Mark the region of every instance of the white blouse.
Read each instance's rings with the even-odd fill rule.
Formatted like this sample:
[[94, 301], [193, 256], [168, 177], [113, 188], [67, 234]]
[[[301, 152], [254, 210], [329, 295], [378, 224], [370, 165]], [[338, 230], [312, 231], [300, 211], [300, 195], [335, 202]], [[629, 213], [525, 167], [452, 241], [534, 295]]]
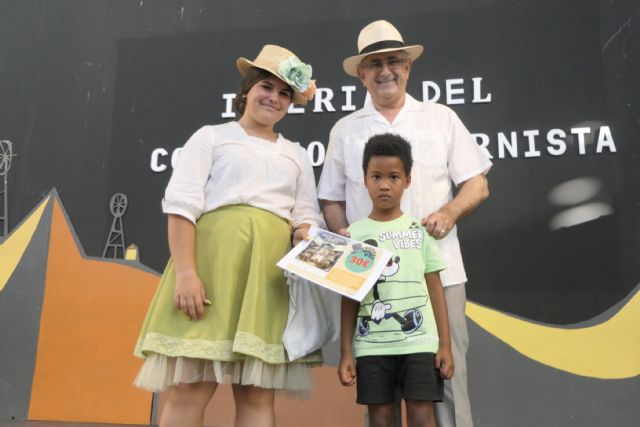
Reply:
[[305, 223], [318, 226], [321, 221], [313, 171], [305, 149], [280, 135], [275, 142], [248, 135], [236, 121], [224, 124], [202, 127], [188, 140], [180, 153], [163, 199], [163, 213], [181, 215], [195, 223], [200, 216], [219, 207], [236, 204], [245, 204], [269, 211], [291, 222], [293, 226]]

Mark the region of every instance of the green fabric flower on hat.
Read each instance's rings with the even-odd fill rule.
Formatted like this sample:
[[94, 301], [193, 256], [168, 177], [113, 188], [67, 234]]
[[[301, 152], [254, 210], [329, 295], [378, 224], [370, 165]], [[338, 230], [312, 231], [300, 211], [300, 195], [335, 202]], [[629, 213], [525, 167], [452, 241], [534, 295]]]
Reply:
[[305, 91], [309, 86], [312, 73], [312, 68], [311, 66], [300, 61], [294, 57], [289, 57], [288, 59], [281, 61], [278, 65], [278, 71], [281, 77], [290, 85], [299, 92]]

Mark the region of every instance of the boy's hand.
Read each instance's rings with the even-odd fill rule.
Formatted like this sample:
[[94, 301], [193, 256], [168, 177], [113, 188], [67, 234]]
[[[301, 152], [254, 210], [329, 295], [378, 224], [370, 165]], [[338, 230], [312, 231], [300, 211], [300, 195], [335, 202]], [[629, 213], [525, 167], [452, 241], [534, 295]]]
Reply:
[[345, 228], [341, 228], [337, 231], [337, 235], [338, 234], [344, 237], [350, 238], [351, 236], [349, 231]]
[[455, 370], [453, 359], [452, 352], [450, 347], [440, 347], [434, 359], [435, 363], [435, 368], [439, 370], [440, 376], [444, 379], [451, 379], [454, 374], [454, 368]]
[[356, 381], [356, 374], [355, 361], [352, 356], [342, 356], [340, 362], [338, 372], [339, 379], [343, 386], [353, 386]]

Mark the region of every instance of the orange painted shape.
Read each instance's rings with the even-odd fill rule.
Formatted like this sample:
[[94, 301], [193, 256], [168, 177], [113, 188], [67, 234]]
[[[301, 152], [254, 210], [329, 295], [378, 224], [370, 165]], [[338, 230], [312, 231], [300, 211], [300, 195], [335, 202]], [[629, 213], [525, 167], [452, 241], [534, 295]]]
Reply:
[[324, 366], [312, 370], [315, 387], [310, 399], [302, 401], [291, 400], [283, 398], [276, 402], [276, 414], [279, 426], [286, 427], [298, 427], [302, 426], [315, 427], [350, 427], [364, 425], [364, 406], [356, 404], [356, 386], [348, 387], [342, 386], [338, 378], [336, 367]]
[[150, 424], [152, 394], [133, 387], [132, 383], [141, 362], [132, 355], [140, 327], [158, 282], [157, 276], [137, 268], [106, 261], [87, 259], [82, 257], [57, 198], [53, 207], [49, 252], [44, 296], [29, 413], [29, 419], [134, 424]]

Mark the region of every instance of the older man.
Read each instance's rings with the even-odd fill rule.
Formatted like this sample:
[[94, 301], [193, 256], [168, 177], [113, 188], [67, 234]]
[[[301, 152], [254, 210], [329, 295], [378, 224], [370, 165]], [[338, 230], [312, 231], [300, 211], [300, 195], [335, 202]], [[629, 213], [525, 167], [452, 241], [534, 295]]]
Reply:
[[[456, 223], [471, 212], [489, 196], [488, 185], [485, 175], [491, 167], [491, 163], [454, 112], [446, 106], [416, 100], [406, 93], [406, 87], [413, 62], [424, 52], [421, 45], [405, 45], [401, 35], [393, 25], [386, 21], [376, 21], [363, 28], [358, 39], [358, 54], [344, 60], [343, 66], [346, 73], [361, 80], [372, 100], [361, 109], [339, 120], [332, 129], [326, 158], [318, 190], [327, 224], [332, 231], [343, 233], [349, 224], [369, 214], [372, 206], [363, 181], [362, 159], [364, 143], [373, 135], [389, 132], [401, 135], [411, 143], [415, 162], [412, 171], [412, 184], [405, 193], [401, 204], [403, 211], [421, 219], [429, 234], [438, 240], [440, 250], [448, 266], [441, 274], [448, 306], [455, 368], [454, 379], [445, 383], [445, 401], [436, 405], [438, 426], [472, 427], [472, 420], [467, 388], [466, 359], [468, 340], [465, 313], [465, 284], [467, 280], [463, 265], [457, 236]], [[458, 188], [454, 198], [453, 185]]]

